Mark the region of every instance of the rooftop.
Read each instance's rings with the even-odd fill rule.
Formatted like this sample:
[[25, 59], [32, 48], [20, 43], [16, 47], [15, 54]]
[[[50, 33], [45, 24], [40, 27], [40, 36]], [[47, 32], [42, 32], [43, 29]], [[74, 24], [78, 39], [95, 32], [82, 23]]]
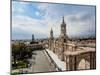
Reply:
[[95, 48], [87, 47], [81, 47], [79, 48], [75, 51], [65, 51], [65, 55], [69, 56], [70, 55], [77, 55], [90, 52], [95, 52], [96, 51]]

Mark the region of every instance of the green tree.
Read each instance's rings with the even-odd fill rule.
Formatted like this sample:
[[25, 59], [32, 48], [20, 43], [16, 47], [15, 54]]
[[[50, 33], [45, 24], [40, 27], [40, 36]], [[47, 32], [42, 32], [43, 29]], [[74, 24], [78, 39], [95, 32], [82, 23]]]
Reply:
[[12, 44], [12, 53], [14, 65], [16, 65], [16, 62], [19, 56], [20, 48], [20, 46], [18, 45]]
[[[12, 57], [13, 57], [13, 62], [15, 63], [13, 65], [14, 65], [14, 67], [18, 67], [18, 64], [20, 66], [22, 65], [23, 66], [24, 64], [27, 64], [29, 62], [26, 60], [32, 56], [32, 50], [31, 49], [28, 49], [24, 43], [19, 43], [19, 44], [12, 44]], [[21, 64], [18, 63], [22, 62]], [[17, 63], [16, 63], [17, 62]], [[22, 65], [23, 64], [23, 65]]]

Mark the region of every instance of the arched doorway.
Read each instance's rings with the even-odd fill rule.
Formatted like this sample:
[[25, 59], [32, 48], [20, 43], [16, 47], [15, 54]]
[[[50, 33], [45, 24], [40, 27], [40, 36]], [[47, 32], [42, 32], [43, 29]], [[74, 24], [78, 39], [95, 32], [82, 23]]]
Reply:
[[78, 70], [86, 69], [90, 69], [90, 61], [84, 58], [83, 58], [81, 59], [80, 60], [78, 64], [77, 67]]

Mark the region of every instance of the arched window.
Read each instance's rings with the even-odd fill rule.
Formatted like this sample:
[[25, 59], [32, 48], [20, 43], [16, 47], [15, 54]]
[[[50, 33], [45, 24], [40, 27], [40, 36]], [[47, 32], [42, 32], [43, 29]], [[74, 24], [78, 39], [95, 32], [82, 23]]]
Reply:
[[66, 39], [64, 39], [64, 42], [66, 42]]

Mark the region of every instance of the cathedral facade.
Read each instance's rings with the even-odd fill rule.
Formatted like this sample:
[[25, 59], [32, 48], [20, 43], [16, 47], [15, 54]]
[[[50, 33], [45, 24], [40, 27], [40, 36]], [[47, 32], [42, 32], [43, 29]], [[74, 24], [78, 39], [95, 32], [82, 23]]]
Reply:
[[49, 50], [50, 50], [56, 54], [60, 60], [66, 62], [66, 70], [75, 70], [90, 69], [95, 69], [96, 67], [96, 53], [95, 48], [88, 47], [88, 46], [86, 47], [82, 46], [78, 46], [78, 43], [71, 41], [70, 41], [68, 37], [66, 27], [67, 29], [66, 24], [64, 20], [64, 18], [63, 16], [62, 22], [60, 26], [61, 26], [60, 34], [58, 38], [56, 40], [53, 35], [53, 31], [52, 28], [51, 28], [49, 40], [48, 44]]
[[64, 17], [63, 17], [61, 25], [61, 29], [59, 30], [61, 30], [60, 35], [58, 38], [59, 39], [54, 39], [53, 32], [52, 28], [51, 28], [49, 40], [49, 49], [53, 51], [54, 53], [58, 55], [58, 56], [62, 61], [66, 60], [64, 58], [64, 53], [66, 50], [68, 38], [68, 35], [66, 33], [67, 29], [66, 31], [66, 24], [64, 20]]

